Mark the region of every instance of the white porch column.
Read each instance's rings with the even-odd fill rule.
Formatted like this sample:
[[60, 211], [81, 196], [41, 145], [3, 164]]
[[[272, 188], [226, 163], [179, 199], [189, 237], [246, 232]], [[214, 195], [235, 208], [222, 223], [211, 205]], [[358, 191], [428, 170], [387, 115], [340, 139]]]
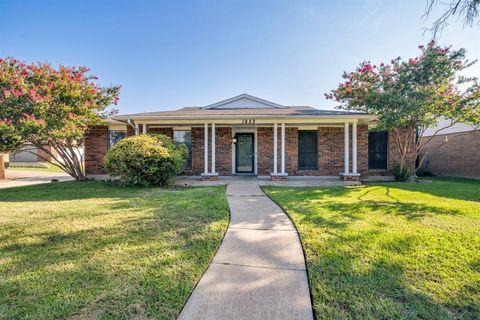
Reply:
[[212, 134], [211, 141], [211, 172], [212, 174], [216, 172], [215, 165], [216, 157], [215, 159], [216, 151], [216, 147], [215, 134], [216, 136], [215, 129], [215, 123], [212, 123], [212, 131], [211, 136]]
[[352, 124], [352, 172], [353, 174], [357, 174], [357, 124], [358, 123], [354, 122]]
[[344, 173], [347, 174], [349, 173], [349, 124], [347, 121], [344, 126]]
[[204, 174], [208, 174], [208, 123], [205, 123], [204, 126]]
[[284, 174], [285, 174], [285, 123], [282, 123], [281, 126], [281, 173]]
[[140, 131], [139, 127], [139, 124], [135, 124], [135, 135], [139, 135], [139, 129]]
[[145, 134], [147, 133], [147, 125], [145, 124], [143, 124], [142, 133]]
[[277, 123], [274, 123], [274, 133], [273, 131], [274, 138], [274, 142], [273, 140], [274, 146], [274, 164], [273, 169], [274, 167], [273, 173], [276, 174], [278, 173], [278, 155], [277, 157], [278, 149], [278, 143], [277, 134], [278, 132]]

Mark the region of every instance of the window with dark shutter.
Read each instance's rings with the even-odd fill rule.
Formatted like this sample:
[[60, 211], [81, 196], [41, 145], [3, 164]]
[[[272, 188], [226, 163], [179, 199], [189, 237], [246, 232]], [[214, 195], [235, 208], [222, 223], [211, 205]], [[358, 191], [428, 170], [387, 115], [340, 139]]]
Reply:
[[383, 131], [384, 132], [370, 132], [368, 140], [369, 145], [368, 146], [369, 149], [368, 160], [369, 169], [387, 169], [387, 158], [388, 140], [388, 136], [387, 132]]
[[318, 170], [318, 155], [317, 134], [317, 130], [298, 130], [298, 170]]

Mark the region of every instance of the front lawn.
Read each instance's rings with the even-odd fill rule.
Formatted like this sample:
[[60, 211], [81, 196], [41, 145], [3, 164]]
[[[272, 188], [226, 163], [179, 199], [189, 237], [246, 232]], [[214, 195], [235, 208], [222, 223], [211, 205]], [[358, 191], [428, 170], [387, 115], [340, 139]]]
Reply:
[[371, 184], [364, 187], [310, 188], [292, 188], [268, 187], [264, 190], [288, 212], [299, 231], [307, 257], [307, 266], [317, 319], [480, 319], [480, 181], [461, 179], [434, 179], [432, 184], [400, 183]]
[[55, 319], [64, 318], [87, 319], [174, 319], [216, 252], [228, 224], [229, 214], [224, 187], [172, 189], [146, 189], [120, 187], [98, 182], [66, 182], [0, 190], [0, 319]]

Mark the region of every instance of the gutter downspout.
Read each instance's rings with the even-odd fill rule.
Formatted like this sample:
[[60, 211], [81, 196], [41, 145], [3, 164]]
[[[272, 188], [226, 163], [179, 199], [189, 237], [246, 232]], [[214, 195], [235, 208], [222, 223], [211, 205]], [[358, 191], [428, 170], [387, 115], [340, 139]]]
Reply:
[[139, 131], [138, 133], [137, 127], [133, 124], [131, 119], [129, 117], [127, 120], [127, 124], [131, 126], [134, 130], [135, 131], [135, 135], [138, 135]]

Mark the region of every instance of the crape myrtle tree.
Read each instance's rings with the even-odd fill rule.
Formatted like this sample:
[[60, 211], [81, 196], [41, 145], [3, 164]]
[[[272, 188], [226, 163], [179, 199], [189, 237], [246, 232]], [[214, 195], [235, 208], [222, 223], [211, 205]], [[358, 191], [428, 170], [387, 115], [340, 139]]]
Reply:
[[[405, 61], [400, 58], [393, 59], [390, 63], [382, 63], [378, 65], [374, 65], [369, 62], [363, 62], [352, 72], [345, 72], [343, 76], [344, 82], [340, 83], [337, 88], [326, 94], [327, 99], [333, 99], [341, 103], [340, 109], [365, 112], [378, 116], [378, 124], [375, 130], [389, 130], [393, 133], [395, 149], [399, 156], [400, 171], [406, 166], [410, 169], [419, 169], [423, 163], [424, 159], [419, 159], [415, 168], [415, 163], [408, 163], [409, 153], [412, 149], [416, 160], [424, 146], [438, 134], [457, 123], [464, 123], [478, 125], [480, 118], [480, 84], [477, 78], [461, 76], [461, 72], [477, 61], [469, 62], [466, 58], [466, 53], [464, 49], [454, 50], [450, 47], [442, 47], [431, 41], [427, 46], [419, 46], [421, 51], [420, 55]], [[450, 125], [436, 131], [432, 136], [421, 138], [427, 128], [436, 126], [440, 116], [451, 120]]]
[[11, 57], [0, 60], [0, 153], [15, 152], [22, 144], [28, 144], [42, 150], [52, 158], [43, 159], [59, 167], [80, 182], [85, 180], [84, 168], [79, 150], [83, 143], [84, 137], [89, 127], [102, 124], [105, 118], [117, 111], [109, 106], [118, 102], [119, 86], [100, 87], [95, 81], [97, 77], [88, 73], [89, 69], [85, 67], [68, 67], [62, 66], [55, 68], [47, 63], [39, 63], [27, 64]]

